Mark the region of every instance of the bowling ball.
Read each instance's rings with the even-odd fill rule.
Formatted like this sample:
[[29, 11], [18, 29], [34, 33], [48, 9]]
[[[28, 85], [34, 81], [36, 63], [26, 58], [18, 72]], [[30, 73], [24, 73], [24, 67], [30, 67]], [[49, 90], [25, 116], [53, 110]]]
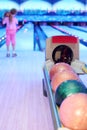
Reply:
[[64, 127], [66, 127], [72, 130], [87, 130], [87, 94], [83, 93], [76, 93], [78, 94], [74, 94], [64, 99], [60, 107], [59, 112], [60, 120]]
[[72, 80], [70, 79], [76, 80], [80, 80], [79, 76], [73, 71], [67, 70], [63, 70], [65, 71], [61, 71], [56, 73], [55, 74], [52, 79], [51, 82], [51, 84], [53, 92], [55, 92], [58, 86], [63, 82], [67, 80]]
[[77, 80], [68, 80], [60, 84], [58, 88], [56, 89], [55, 96], [55, 101], [58, 106], [60, 106], [63, 100], [69, 96], [73, 95], [71, 94], [80, 93], [87, 93], [86, 86], [81, 82]]
[[65, 70], [73, 70], [71, 66], [69, 64], [62, 62], [61, 63], [57, 63], [52, 66], [49, 72], [50, 78], [52, 81], [52, 78], [56, 72], [62, 71]]
[[4, 17], [9, 17], [10, 13], [8, 11], [4, 13]]

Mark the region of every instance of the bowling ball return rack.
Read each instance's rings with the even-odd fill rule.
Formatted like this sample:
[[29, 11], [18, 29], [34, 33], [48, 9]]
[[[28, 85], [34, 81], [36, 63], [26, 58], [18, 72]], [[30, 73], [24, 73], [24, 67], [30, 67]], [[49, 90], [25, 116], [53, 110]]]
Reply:
[[[57, 59], [62, 59], [60, 58], [62, 53], [63, 51], [64, 53], [64, 49], [67, 50], [66, 47], [67, 45], [70, 51], [71, 50], [72, 50], [72, 53], [70, 52], [69, 53], [73, 54], [70, 58], [71, 58], [70, 63], [72, 67], [78, 75], [81, 75], [86, 74], [82, 71], [81, 66], [85, 64], [84, 63], [79, 61], [79, 39], [77, 37], [71, 36], [53, 36], [46, 39], [46, 46], [45, 59], [45, 63], [43, 67], [43, 80], [42, 78], [43, 86], [43, 95], [47, 98], [48, 98], [52, 117], [54, 128], [54, 130], [69, 130], [69, 128], [65, 128], [62, 123], [59, 116], [59, 110], [56, 104], [55, 100], [55, 96], [52, 90], [51, 82], [49, 73], [50, 67], [54, 64], [52, 63], [56, 63], [56, 60]], [[58, 62], [65, 62], [63, 61], [57, 61]]]
[[49, 75], [47, 69], [45, 65], [44, 64], [43, 70], [44, 78], [42, 79], [43, 85], [43, 95], [46, 97], [48, 97], [49, 101], [50, 108], [53, 122], [54, 128], [54, 130], [60, 130], [58, 129], [62, 128], [62, 124], [60, 120], [59, 115], [55, 101], [53, 92], [52, 91], [52, 87], [51, 87]]
[[[42, 81], [43, 85], [43, 95], [47, 98], [48, 98], [50, 108], [51, 112], [51, 114], [53, 122], [54, 130], [71, 130], [68, 128], [64, 127], [60, 119], [59, 114], [59, 108], [56, 103], [55, 98], [55, 97], [54, 93], [52, 89], [50, 77], [48, 67], [46, 64], [44, 64], [43, 69], [43, 77]], [[79, 76], [81, 75], [80, 73]], [[87, 88], [86, 91], [87, 93]], [[82, 75], [83, 77], [83, 74]], [[80, 78], [81, 80], [81, 77]]]

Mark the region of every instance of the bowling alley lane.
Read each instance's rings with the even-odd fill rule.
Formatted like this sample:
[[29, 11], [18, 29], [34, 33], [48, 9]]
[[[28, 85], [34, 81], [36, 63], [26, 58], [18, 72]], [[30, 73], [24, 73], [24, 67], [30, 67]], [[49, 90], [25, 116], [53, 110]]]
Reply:
[[1, 38], [4, 34], [5, 36], [5, 28], [0, 28], [0, 36]]
[[48, 25], [43, 25], [41, 26], [40, 26], [44, 32], [47, 36], [48, 37], [54, 36], [57, 35], [67, 35], [55, 29]]
[[[67, 26], [58, 26], [68, 32], [69, 34], [79, 37], [81, 39], [85, 39], [83, 40], [87, 41], [87, 37], [86, 32], [78, 30], [74, 28], [71, 28]], [[78, 26], [78, 28], [79, 28], [79, 27]], [[87, 28], [86, 29], [87, 31]]]
[[[6, 48], [5, 43], [0, 49], [0, 114], [0, 129], [3, 130], [54, 130], [53, 125], [48, 99], [44, 97], [43, 98], [42, 83], [43, 74], [42, 69], [44, 62], [44, 56], [45, 58], [44, 52], [37, 51], [33, 51], [33, 44], [34, 40], [33, 29], [33, 25], [34, 24], [30, 23], [28, 24], [27, 24], [17, 32], [17, 44], [16, 48], [17, 52], [17, 57], [14, 58], [13, 59], [11, 55], [8, 59], [6, 56]], [[50, 126], [49, 124], [48, 122], [50, 122]]]

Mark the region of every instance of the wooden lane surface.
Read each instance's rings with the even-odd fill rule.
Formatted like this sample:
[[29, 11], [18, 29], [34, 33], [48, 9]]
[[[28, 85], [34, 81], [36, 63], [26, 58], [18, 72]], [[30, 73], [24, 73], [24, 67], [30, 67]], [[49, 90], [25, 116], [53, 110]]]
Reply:
[[18, 51], [18, 56], [15, 58], [9, 57], [11, 58], [6, 58], [5, 56], [5, 52], [3, 51], [1, 51], [0, 58], [0, 130], [53, 130], [52, 118], [51, 116], [50, 109], [49, 105], [48, 98], [47, 98], [43, 96], [42, 83], [43, 74], [42, 69], [44, 62], [44, 53], [40, 52], [26, 51]]

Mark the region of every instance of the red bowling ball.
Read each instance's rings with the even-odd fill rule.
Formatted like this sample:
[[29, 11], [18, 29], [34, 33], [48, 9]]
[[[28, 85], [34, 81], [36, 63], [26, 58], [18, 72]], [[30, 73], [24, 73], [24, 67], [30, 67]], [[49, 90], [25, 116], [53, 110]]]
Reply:
[[55, 74], [52, 79], [51, 82], [51, 84], [53, 92], [55, 92], [58, 86], [63, 82], [67, 80], [80, 80], [79, 76], [73, 71], [68, 70], [64, 70], [56, 73]]
[[81, 93], [77, 93], [79, 94], [74, 94], [66, 98], [62, 103], [60, 107], [59, 113], [61, 124], [62, 122], [63, 126], [69, 128], [71, 130], [87, 130], [87, 94]]
[[52, 78], [56, 72], [59, 72], [65, 70], [73, 70], [71, 66], [69, 64], [62, 62], [61, 63], [57, 63], [53, 65], [49, 72], [50, 78], [52, 81]]

